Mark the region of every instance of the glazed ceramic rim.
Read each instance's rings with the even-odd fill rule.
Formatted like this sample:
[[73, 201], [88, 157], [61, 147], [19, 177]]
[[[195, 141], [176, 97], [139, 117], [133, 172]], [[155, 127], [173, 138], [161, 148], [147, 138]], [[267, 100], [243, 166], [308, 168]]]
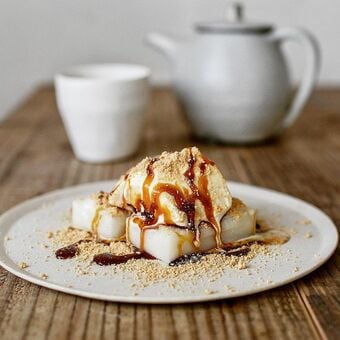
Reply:
[[110, 83], [135, 82], [133, 81], [145, 80], [149, 78], [151, 73], [150, 69], [145, 66], [136, 64], [116, 63], [96, 63], [92, 64], [87, 64], [77, 65], [69, 68], [64, 71], [59, 73], [55, 76], [55, 80], [68, 81], [75, 81], [84, 83], [88, 82], [95, 83], [101, 82]]

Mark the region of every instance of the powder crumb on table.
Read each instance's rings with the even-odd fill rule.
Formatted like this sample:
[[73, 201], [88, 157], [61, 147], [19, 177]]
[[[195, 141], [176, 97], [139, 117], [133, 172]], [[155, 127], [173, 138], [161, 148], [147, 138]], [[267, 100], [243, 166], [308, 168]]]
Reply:
[[43, 273], [41, 273], [40, 276], [40, 278], [44, 280], [48, 279], [48, 275], [47, 275]]
[[312, 238], [313, 236], [311, 232], [308, 232], [304, 234], [305, 238]]

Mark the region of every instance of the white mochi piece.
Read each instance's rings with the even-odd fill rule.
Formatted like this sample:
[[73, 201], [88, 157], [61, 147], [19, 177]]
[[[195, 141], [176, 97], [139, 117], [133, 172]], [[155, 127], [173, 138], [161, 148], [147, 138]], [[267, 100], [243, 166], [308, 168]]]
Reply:
[[[145, 229], [144, 234], [144, 246], [143, 250], [148, 253], [167, 264], [181, 256], [200, 251], [207, 251], [216, 247], [216, 239], [215, 230], [209, 225], [201, 227], [199, 247], [194, 247], [194, 233], [184, 228], [162, 225], [162, 221], [159, 221], [160, 225], [153, 229]], [[141, 248], [141, 230], [136, 220], [138, 217], [134, 215], [128, 217], [128, 213], [118, 208], [104, 208], [102, 206], [98, 212], [98, 218], [97, 235], [99, 239], [111, 241], [124, 238], [126, 234], [128, 239], [136, 248]], [[234, 208], [229, 211], [223, 218], [221, 222], [221, 239], [225, 243], [236, 241], [250, 236], [255, 233], [255, 211], [246, 207], [240, 200], [235, 200]], [[72, 204], [72, 222], [73, 226], [85, 230], [92, 231], [93, 222], [98, 208], [96, 198], [93, 197], [74, 200]]]
[[97, 233], [99, 238], [103, 240], [114, 240], [121, 239], [125, 237], [126, 227], [126, 222], [127, 214], [121, 212], [117, 215], [115, 215], [111, 212], [107, 210], [102, 210], [100, 213], [100, 219], [98, 225]]
[[[193, 253], [195, 250], [193, 246], [193, 233], [186, 229], [160, 225], [155, 229], [145, 229], [143, 237], [144, 239], [144, 245], [143, 250], [149, 254], [168, 264], [180, 256], [186, 254]], [[139, 226], [135, 221], [135, 217], [133, 216], [127, 219], [127, 233], [129, 241], [137, 248], [141, 248], [141, 230]]]
[[[106, 240], [113, 240], [125, 238], [126, 228], [126, 223], [127, 213], [117, 208], [99, 208], [98, 213], [98, 218], [97, 235], [99, 239]], [[96, 197], [87, 197], [89, 198], [77, 199], [72, 202], [72, 225], [77, 228], [89, 231], [92, 231], [93, 227], [93, 222], [97, 212], [98, 207]]]
[[74, 227], [86, 230], [91, 231], [92, 227], [92, 222], [95, 216], [97, 208], [96, 199], [91, 197], [86, 198], [77, 199], [72, 202], [72, 224]]
[[237, 218], [229, 215], [225, 215], [221, 222], [222, 234], [222, 240], [224, 243], [236, 241], [250, 236], [255, 233], [256, 221], [255, 211], [246, 207], [242, 208], [244, 209], [240, 209], [240, 212]]
[[[200, 243], [198, 249], [193, 245], [194, 237], [194, 233], [188, 230], [171, 226], [161, 225], [157, 227], [144, 230], [144, 245], [143, 250], [160, 260], [168, 264], [173, 261], [178, 257], [200, 251], [204, 252], [216, 247], [216, 237], [214, 228], [208, 225], [204, 226], [200, 229]], [[255, 211], [243, 205], [237, 208], [237, 219], [235, 215], [230, 216], [226, 215], [222, 220], [221, 227], [222, 241], [225, 243], [234, 241], [248, 237], [255, 233]], [[127, 230], [128, 240], [137, 248], [141, 248], [141, 230], [137, 222], [138, 217], [133, 215], [127, 219]]]

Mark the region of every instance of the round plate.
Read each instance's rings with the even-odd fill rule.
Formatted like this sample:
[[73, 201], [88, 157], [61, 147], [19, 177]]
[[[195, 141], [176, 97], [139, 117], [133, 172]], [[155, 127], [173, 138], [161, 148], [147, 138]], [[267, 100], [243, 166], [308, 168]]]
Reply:
[[[210, 283], [209, 276], [203, 274], [193, 289], [180, 291], [170, 288], [167, 282], [160, 283], [147, 287], [134, 296], [131, 286], [133, 279], [118, 274], [112, 274], [108, 267], [96, 266], [96, 270], [102, 275], [90, 275], [78, 276], [74, 270], [75, 260], [59, 260], [54, 257], [51, 247], [45, 248], [47, 232], [65, 227], [65, 214], [69, 209], [73, 199], [101, 190], [110, 191], [114, 185], [114, 181], [91, 183], [59, 190], [31, 199], [12, 208], [0, 217], [0, 264], [6, 269], [17, 276], [29, 281], [55, 290], [86, 297], [110, 301], [137, 303], [186, 303], [222, 299], [246, 295], [274, 288], [291, 282], [311, 272], [323, 264], [335, 250], [338, 240], [337, 229], [328, 216], [312, 205], [287, 195], [269, 190], [239, 183], [228, 183], [233, 196], [241, 198], [251, 207], [257, 209], [259, 217], [276, 226], [287, 229], [293, 237], [285, 244], [278, 247], [280, 256], [259, 255], [250, 262], [248, 270], [240, 270], [227, 268], [220, 279]], [[24, 261], [30, 265], [27, 269], [20, 269], [17, 264]], [[41, 279], [42, 273], [47, 275], [45, 280]], [[214, 293], [207, 295], [207, 290]]]

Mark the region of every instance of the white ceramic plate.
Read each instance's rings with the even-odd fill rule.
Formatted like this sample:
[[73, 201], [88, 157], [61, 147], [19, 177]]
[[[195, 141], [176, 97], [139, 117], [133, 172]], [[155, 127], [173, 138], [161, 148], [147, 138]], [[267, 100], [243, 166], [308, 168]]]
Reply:
[[[60, 260], [54, 258], [52, 249], [43, 247], [46, 242], [46, 233], [65, 226], [65, 212], [69, 209], [72, 199], [101, 190], [110, 190], [115, 182], [97, 182], [55, 191], [24, 202], [9, 210], [0, 217], [0, 264], [6, 269], [17, 276], [39, 285], [60, 291], [81, 296], [109, 301], [143, 303], [184, 303], [223, 299], [251, 294], [283, 285], [302, 277], [322, 265], [335, 250], [338, 240], [337, 229], [328, 216], [312, 205], [287, 195], [265, 189], [238, 183], [228, 183], [233, 196], [241, 198], [250, 206], [257, 209], [259, 216], [279, 227], [287, 228], [293, 234], [290, 241], [280, 247], [280, 256], [268, 257], [263, 261], [263, 255], [258, 255], [246, 270], [227, 269], [222, 277], [214, 282], [210, 282], [208, 277], [203, 276], [194, 289], [179, 291], [169, 288], [167, 282], [157, 284], [146, 288], [134, 296], [130, 285], [134, 280], [118, 274], [113, 275], [109, 268], [96, 266], [99, 276], [87, 275], [78, 277], [74, 271], [74, 259]], [[29, 263], [29, 267], [23, 270], [16, 265], [21, 262]], [[45, 281], [40, 278], [41, 272], [49, 276]], [[207, 295], [204, 291], [207, 289], [215, 293]], [[51, 255], [46, 263], [46, 255]], [[233, 289], [226, 290], [226, 285]]]

